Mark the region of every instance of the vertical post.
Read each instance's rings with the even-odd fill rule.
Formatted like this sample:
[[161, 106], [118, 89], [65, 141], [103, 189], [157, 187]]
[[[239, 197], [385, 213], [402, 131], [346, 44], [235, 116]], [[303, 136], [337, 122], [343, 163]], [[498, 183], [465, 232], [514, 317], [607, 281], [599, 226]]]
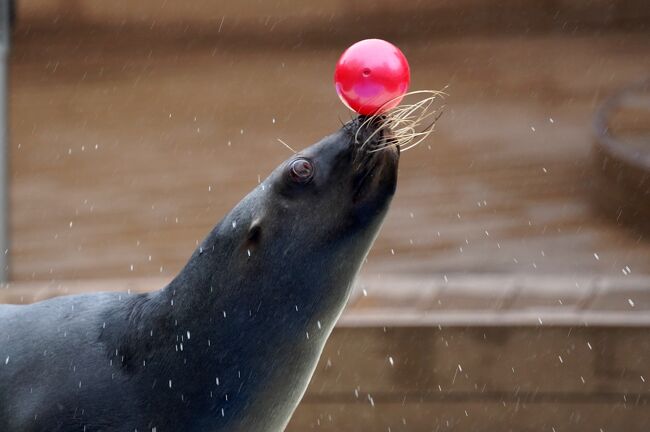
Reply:
[[11, 0], [0, 0], [0, 282], [7, 282], [9, 275], [9, 253], [8, 222], [9, 218], [8, 211], [8, 146], [7, 117], [7, 105], [8, 93], [7, 89], [8, 59], [10, 41], [11, 19]]

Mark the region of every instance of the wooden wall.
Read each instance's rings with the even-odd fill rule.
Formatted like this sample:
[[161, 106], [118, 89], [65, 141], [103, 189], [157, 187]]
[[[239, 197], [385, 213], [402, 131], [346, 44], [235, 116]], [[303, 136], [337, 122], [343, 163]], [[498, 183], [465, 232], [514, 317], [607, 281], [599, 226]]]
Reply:
[[363, 31], [416, 36], [444, 32], [463, 34], [469, 31], [490, 32], [565, 30], [571, 31], [602, 26], [647, 28], [650, 11], [645, 0], [545, 0], [541, 1], [497, 0], [455, 0], [406, 2], [395, 0], [331, 0], [314, 2], [246, 0], [234, 2], [222, 0], [194, 0], [189, 2], [160, 0], [144, 0], [140, 1], [118, 0], [109, 2], [96, 0], [18, 0], [17, 14], [20, 19], [44, 25], [57, 25], [71, 23], [76, 25], [143, 26], [147, 29], [175, 28], [182, 31], [192, 28], [240, 30], [244, 32], [304, 32], [310, 34], [328, 35]]
[[307, 393], [287, 431], [427, 432], [434, 431], [647, 431], [650, 424], [649, 406], [650, 334], [646, 328], [612, 327], [529, 326], [517, 327], [464, 326], [442, 327], [385, 327], [335, 328]]

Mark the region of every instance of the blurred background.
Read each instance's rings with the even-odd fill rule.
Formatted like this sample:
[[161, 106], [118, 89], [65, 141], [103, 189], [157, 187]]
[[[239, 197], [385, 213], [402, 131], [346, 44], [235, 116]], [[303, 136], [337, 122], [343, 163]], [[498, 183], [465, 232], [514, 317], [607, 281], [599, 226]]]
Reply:
[[20, 303], [68, 292], [159, 288], [179, 270], [203, 236], [236, 203], [290, 153], [277, 138], [300, 150], [330, 133], [353, 115], [338, 101], [333, 85], [333, 68], [343, 49], [360, 39], [379, 36], [398, 45], [410, 61], [413, 90], [446, 88], [445, 108], [431, 139], [402, 155], [397, 195], [339, 329], [335, 330], [309, 392], [289, 430], [425, 431], [448, 430], [648, 430], [650, 339], [650, 243], [647, 226], [650, 219], [650, 107], [647, 84], [650, 73], [650, 10], [646, 0], [458, 0], [454, 1], [326, 0], [317, 2], [125, 0], [18, 0], [15, 4], [9, 67], [10, 284], [3, 286], [2, 300]]

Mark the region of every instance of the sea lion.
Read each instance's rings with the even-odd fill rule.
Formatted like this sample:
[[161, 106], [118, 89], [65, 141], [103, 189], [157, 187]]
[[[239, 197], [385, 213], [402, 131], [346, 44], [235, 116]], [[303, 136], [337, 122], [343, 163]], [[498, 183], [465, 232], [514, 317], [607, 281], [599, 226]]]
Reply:
[[325, 343], [346, 302], [355, 277], [378, 232], [396, 188], [399, 147], [385, 144], [389, 131], [361, 116], [344, 125], [340, 130], [286, 160], [226, 215], [200, 244], [180, 273], [162, 290], [146, 294], [104, 293], [61, 297], [29, 305], [0, 305], [0, 430], [5, 432], [100, 431], [176, 432], [181, 431], [283, 431], [305, 391]]

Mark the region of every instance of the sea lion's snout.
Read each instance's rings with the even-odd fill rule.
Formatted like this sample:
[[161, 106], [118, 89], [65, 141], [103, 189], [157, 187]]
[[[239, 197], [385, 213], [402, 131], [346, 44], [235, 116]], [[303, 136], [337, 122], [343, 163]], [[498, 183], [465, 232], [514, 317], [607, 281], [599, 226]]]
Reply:
[[363, 117], [359, 117], [357, 121], [356, 130], [354, 134], [353, 147], [354, 156], [352, 168], [354, 172], [354, 189], [353, 200], [355, 204], [362, 203], [369, 199], [378, 198], [374, 195], [393, 195], [395, 190], [397, 178], [397, 170], [400, 152], [399, 145], [393, 145], [393, 132], [388, 128], [382, 127], [382, 117], [376, 118], [366, 122]]

